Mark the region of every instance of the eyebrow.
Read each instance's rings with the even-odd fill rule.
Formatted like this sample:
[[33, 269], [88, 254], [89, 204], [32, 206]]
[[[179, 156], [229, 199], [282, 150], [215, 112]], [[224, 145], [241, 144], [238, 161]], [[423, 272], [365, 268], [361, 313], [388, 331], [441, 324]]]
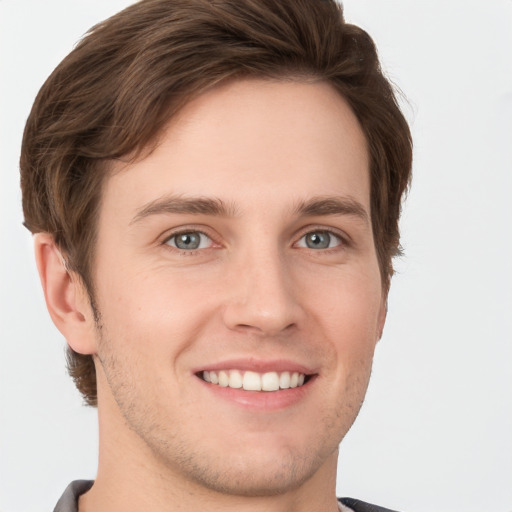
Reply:
[[143, 219], [153, 215], [164, 214], [189, 214], [231, 217], [236, 216], [237, 212], [236, 208], [232, 205], [227, 204], [219, 198], [197, 197], [186, 198], [181, 196], [172, 195], [168, 195], [150, 202], [139, 209], [129, 224], [135, 223]]
[[[185, 197], [173, 195], [167, 195], [150, 202], [138, 210], [129, 224], [133, 224], [153, 215], [166, 214], [184, 214], [203, 215], [223, 217], [236, 217], [239, 211], [234, 204], [228, 204], [219, 198], [201, 197]], [[346, 215], [355, 217], [369, 225], [369, 215], [361, 203], [350, 197], [328, 196], [318, 196], [307, 200], [299, 201], [293, 210], [294, 215], [305, 217], [339, 215]]]
[[361, 203], [350, 197], [328, 196], [320, 196], [304, 201], [300, 201], [295, 208], [295, 213], [300, 216], [318, 216], [341, 215], [354, 216], [369, 226], [370, 222], [369, 214], [365, 208]]

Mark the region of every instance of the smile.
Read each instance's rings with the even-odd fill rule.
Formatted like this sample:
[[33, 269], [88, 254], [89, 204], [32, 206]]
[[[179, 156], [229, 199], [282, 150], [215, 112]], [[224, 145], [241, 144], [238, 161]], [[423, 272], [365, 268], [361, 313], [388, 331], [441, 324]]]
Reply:
[[260, 373], [252, 371], [244, 371], [233, 369], [231, 370], [209, 371], [200, 372], [199, 377], [205, 381], [214, 385], [236, 389], [242, 389], [248, 391], [261, 391], [268, 392], [300, 387], [307, 381], [307, 377], [304, 373], [284, 371], [285, 372], [273, 372]]

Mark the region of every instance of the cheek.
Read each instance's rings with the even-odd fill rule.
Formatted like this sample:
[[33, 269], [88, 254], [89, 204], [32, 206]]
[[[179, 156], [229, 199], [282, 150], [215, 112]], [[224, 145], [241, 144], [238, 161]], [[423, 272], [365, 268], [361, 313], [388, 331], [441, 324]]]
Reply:
[[[215, 295], [200, 275], [194, 276], [180, 272], [152, 268], [128, 272], [126, 268], [112, 271], [99, 289], [98, 300], [103, 322], [108, 328], [112, 344], [121, 342], [124, 350], [130, 349], [141, 354], [147, 359], [153, 353], [155, 358], [162, 357], [162, 351], [172, 347], [173, 353], [182, 350], [209, 319], [213, 305], [211, 303]], [[148, 352], [147, 347], [151, 346], [152, 350]]]
[[334, 378], [332, 388], [337, 397], [333, 400], [345, 400], [348, 396], [353, 398], [347, 401], [357, 408], [364, 395], [369, 380], [375, 347], [379, 336], [379, 325], [381, 298], [380, 276], [340, 272], [337, 276], [322, 280], [316, 279], [316, 284], [321, 286], [307, 286], [309, 310], [309, 321], [313, 323], [313, 328], [320, 328], [318, 346], [327, 353], [329, 372]]
[[317, 322], [333, 334], [340, 333], [339, 342], [349, 344], [354, 340], [359, 340], [362, 350], [367, 341], [370, 345], [376, 341], [382, 300], [382, 293], [379, 276], [352, 273], [342, 270], [338, 273], [331, 273], [323, 279], [318, 275], [305, 281], [301, 294], [308, 308], [316, 318]]

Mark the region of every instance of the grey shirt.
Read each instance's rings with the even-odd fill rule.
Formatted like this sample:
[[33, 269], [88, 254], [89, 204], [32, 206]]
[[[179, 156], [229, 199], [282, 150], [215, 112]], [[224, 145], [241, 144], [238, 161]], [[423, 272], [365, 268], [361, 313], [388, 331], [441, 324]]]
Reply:
[[[81, 494], [83, 494], [89, 490], [93, 485], [93, 481], [89, 480], [78, 480], [71, 483], [67, 488], [55, 507], [54, 512], [78, 512], [78, 500]], [[350, 498], [340, 498], [338, 501], [355, 512], [397, 512], [391, 510]]]

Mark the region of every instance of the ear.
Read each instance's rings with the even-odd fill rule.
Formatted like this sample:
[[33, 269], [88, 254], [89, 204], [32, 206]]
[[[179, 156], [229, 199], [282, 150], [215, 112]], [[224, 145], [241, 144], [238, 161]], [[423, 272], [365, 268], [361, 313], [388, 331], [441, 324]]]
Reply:
[[93, 314], [88, 295], [79, 276], [67, 269], [65, 261], [52, 236], [47, 233], [38, 233], [34, 237], [35, 258], [43, 290], [47, 308], [54, 323], [59, 330], [63, 334], [69, 345], [74, 351], [83, 354], [96, 354], [96, 331]]
[[387, 315], [388, 307], [387, 293], [383, 294], [377, 320], [377, 343], [382, 337], [384, 328]]

